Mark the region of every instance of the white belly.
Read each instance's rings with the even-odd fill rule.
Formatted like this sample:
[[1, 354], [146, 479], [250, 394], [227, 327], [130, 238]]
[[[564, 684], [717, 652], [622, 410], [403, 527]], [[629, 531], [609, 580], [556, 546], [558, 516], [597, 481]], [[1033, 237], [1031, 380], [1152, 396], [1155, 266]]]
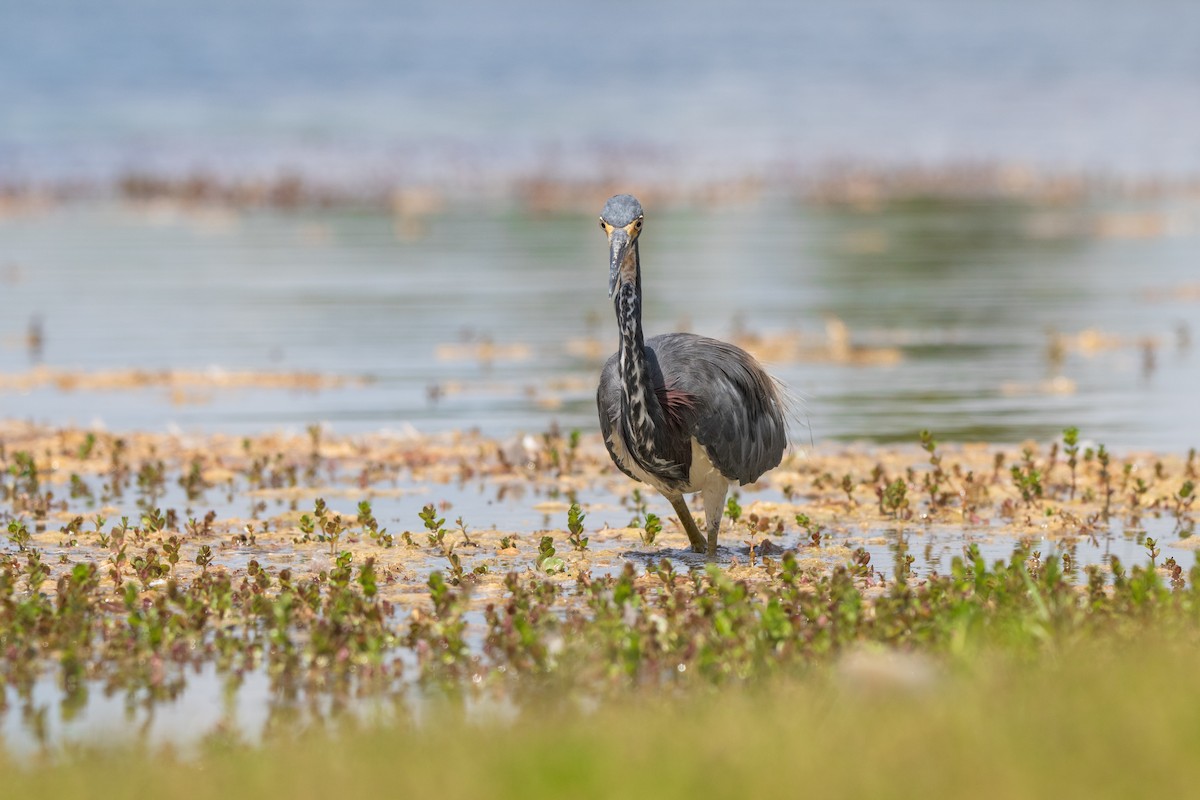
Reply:
[[670, 488], [662, 483], [658, 478], [642, 469], [635, 459], [631, 457], [617, 426], [610, 439], [613, 451], [624, 467], [637, 478], [651, 486], [668, 497], [699, 492], [709, 492], [719, 488], [723, 495], [731, 482], [713, 464], [704, 448], [693, 436], [691, 440], [692, 456], [687, 486], [680, 489]]

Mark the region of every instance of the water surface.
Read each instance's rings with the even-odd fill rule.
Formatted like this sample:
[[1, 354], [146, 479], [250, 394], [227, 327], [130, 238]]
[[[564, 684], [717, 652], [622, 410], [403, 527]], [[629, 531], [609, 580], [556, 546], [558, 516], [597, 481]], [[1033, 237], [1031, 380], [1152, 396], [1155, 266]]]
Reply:
[[891, 163], [1020, 162], [1044, 169], [1174, 177], [1200, 173], [1193, 132], [1200, 128], [1200, 7], [1182, 0], [1107, 3], [1102, 14], [1087, 0], [1057, 0], [1031, 5], [953, 3], [948, 0], [854, 0], [845, 3], [691, 2], [568, 4], [542, 0], [395, 3], [361, 0], [333, 5], [305, 0], [162, 5], [148, 0], [58, 1], [34, 4], [8, 3], [0, 11], [0, 180], [107, 180], [126, 171], [181, 173], [199, 170], [236, 176], [291, 171], [334, 183], [433, 182], [475, 190], [522, 175], [647, 177], [689, 181], [811, 167], [845, 159]]
[[[594, 429], [594, 388], [601, 361], [617, 344], [607, 289], [607, 246], [591, 215], [535, 215], [510, 208], [446, 210], [410, 228], [383, 211], [237, 212], [99, 204], [0, 218], [0, 262], [3, 266], [0, 373], [20, 375], [37, 365], [65, 370], [146, 369], [306, 371], [368, 378], [370, 383], [322, 391], [218, 390], [180, 398], [163, 389], [67, 393], [50, 387], [0, 393], [3, 415], [56, 424], [102, 424], [118, 429], [261, 430], [326, 422], [341, 430], [478, 428], [497, 437], [550, 427]], [[767, 338], [763, 359], [801, 400], [792, 437], [801, 444], [838, 440], [911, 441], [925, 427], [944, 440], [1044, 441], [1075, 424], [1087, 439], [1114, 447], [1183, 450], [1200, 442], [1194, 338], [1197, 307], [1194, 253], [1200, 236], [1200, 206], [1192, 199], [1053, 205], [1013, 200], [891, 202], [873, 210], [778, 201], [702, 210], [650, 210], [642, 247], [647, 334], [686, 329], [709, 335]], [[846, 325], [852, 354], [838, 359], [809, 352], [824, 346], [830, 319]], [[1053, 337], [1092, 330], [1093, 350]], [[23, 343], [34, 319], [44, 335], [37, 353]], [[799, 359], [778, 344], [798, 341], [810, 347]]]

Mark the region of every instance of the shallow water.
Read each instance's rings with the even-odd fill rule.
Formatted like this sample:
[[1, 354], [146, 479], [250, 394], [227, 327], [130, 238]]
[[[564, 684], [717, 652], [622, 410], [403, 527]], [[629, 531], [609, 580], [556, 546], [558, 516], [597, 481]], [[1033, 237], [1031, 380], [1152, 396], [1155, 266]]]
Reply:
[[[604, 241], [591, 216], [543, 216], [512, 210], [451, 210], [403, 224], [384, 212], [344, 210], [282, 213], [99, 204], [0, 218], [0, 287], [7, 312], [0, 320], [0, 375], [23, 375], [36, 366], [65, 370], [300, 371], [369, 378], [369, 383], [314, 391], [257, 389], [64, 391], [49, 387], [0, 390], [0, 414], [54, 424], [102, 424], [114, 429], [258, 431], [327, 422], [336, 431], [478, 428], [494, 436], [596, 426], [593, 393], [600, 362], [615, 345]], [[651, 210], [642, 246], [647, 334], [683, 328], [710, 335], [765, 338], [761, 357], [801, 400], [792, 437], [800, 445], [836, 440], [911, 441], [925, 427], [942, 440], [1049, 440], [1070, 424], [1108, 447], [1182, 451], [1200, 442], [1195, 339], [1199, 305], [1194, 254], [1200, 241], [1200, 201], [1177, 197], [1137, 202], [904, 201], [868, 210], [778, 200], [711, 210]], [[839, 356], [827, 343], [828, 318], [844, 323], [849, 345]], [[24, 341], [35, 319], [44, 340], [35, 352]], [[1051, 330], [1072, 337], [1092, 328], [1092, 339], [1054, 341]]]

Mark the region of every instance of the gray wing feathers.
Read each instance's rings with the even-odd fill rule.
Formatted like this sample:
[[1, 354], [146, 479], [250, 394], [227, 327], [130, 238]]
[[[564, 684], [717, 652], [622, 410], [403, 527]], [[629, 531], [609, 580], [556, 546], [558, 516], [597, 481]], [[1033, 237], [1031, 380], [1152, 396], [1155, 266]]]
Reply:
[[761, 475], [779, 464], [787, 444], [787, 434], [782, 399], [774, 381], [752, 356], [736, 346], [717, 340], [690, 334], [668, 334], [650, 339], [646, 345], [656, 351], [667, 387], [690, 394], [693, 401], [691, 430], [721, 473], [744, 484], [758, 479]]
[[621, 462], [614, 451], [610, 439], [620, 413], [621, 391], [618, 370], [618, 355], [614, 354], [606, 363], [602, 371], [597, 393], [597, 404], [601, 431], [605, 446], [614, 464], [624, 473], [631, 478], [638, 480]]
[[[736, 346], [717, 340], [684, 333], [675, 333], [654, 337], [646, 342], [647, 349], [653, 350], [665, 387], [689, 395], [692, 404], [686, 413], [689, 431], [705, 449], [716, 467], [725, 476], [742, 484], [750, 483], [779, 464], [787, 444], [787, 431], [781, 395], [774, 381], [752, 356]], [[625, 474], [637, 479], [616, 457], [610, 439], [619, 420], [621, 399], [618, 358], [614, 354], [603, 367], [597, 394], [597, 403], [602, 435], [612, 460]]]

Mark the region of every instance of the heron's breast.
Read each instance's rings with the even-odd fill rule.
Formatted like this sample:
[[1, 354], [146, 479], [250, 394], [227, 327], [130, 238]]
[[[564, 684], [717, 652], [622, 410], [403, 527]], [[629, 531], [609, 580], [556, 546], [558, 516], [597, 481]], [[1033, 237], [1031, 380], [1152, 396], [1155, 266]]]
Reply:
[[644, 469], [637, 459], [633, 457], [619, 425], [615, 425], [608, 439], [614, 459], [627, 471], [639, 480], [650, 485], [661, 493], [668, 494], [675, 494], [679, 492], [678, 488], [664, 480], [659, 476]]
[[651, 486], [664, 495], [676, 495], [700, 492], [718, 485], [727, 486], [730, 480], [722, 475], [712, 462], [704, 448], [693, 436], [691, 440], [692, 454], [691, 466], [686, 483], [667, 480], [660, 476], [645, 470], [632, 455], [619, 426], [615, 426], [609, 440], [613, 455], [625, 469], [639, 480]]

